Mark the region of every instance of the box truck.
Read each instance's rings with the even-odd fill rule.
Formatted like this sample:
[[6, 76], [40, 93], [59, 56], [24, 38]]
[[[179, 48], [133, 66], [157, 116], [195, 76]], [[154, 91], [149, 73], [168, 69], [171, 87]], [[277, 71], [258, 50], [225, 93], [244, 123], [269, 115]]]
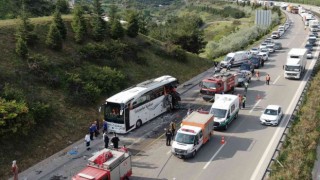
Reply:
[[172, 154], [181, 158], [194, 157], [199, 149], [210, 140], [211, 136], [213, 133], [213, 120], [214, 116], [213, 115], [203, 111], [199, 112], [198, 111], [194, 111], [189, 115], [182, 121], [180, 129], [178, 130], [176, 135], [172, 144], [172, 148], [171, 150]]
[[287, 78], [300, 79], [305, 71], [307, 56], [307, 49], [303, 48], [294, 48], [290, 50], [288, 54], [286, 63], [284, 66], [284, 77]]

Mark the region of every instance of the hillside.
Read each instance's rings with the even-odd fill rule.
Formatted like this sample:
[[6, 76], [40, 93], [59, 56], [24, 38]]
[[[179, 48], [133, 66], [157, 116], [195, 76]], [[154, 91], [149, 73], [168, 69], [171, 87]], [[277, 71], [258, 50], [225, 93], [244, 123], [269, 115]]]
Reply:
[[88, 43], [96, 44], [88, 37], [84, 43], [79, 45], [75, 43], [71, 29], [71, 16], [63, 16], [68, 30], [67, 40], [63, 41], [63, 49], [59, 51], [54, 51], [47, 48], [45, 44], [45, 39], [51, 19], [50, 17], [30, 19], [35, 26], [35, 32], [39, 38], [35, 45], [30, 48], [29, 53], [32, 58], [27, 60], [19, 58], [15, 53], [15, 40], [16, 20], [10, 20], [0, 21], [0, 47], [1, 51], [0, 62], [0, 97], [10, 97], [14, 99], [22, 99], [31, 107], [46, 107], [45, 111], [38, 115], [35, 124], [28, 135], [18, 132], [8, 138], [0, 138], [0, 174], [6, 176], [10, 173], [8, 169], [12, 160], [18, 160], [20, 169], [22, 170], [62, 149], [73, 142], [83, 138], [91, 122], [100, 117], [97, 108], [105, 99], [121, 89], [109, 89], [98, 96], [96, 101], [83, 101], [70, 91], [69, 75], [77, 74], [84, 80], [89, 79], [93, 82], [98, 83], [99, 74], [107, 66], [124, 75], [120, 88], [125, 88], [144, 80], [167, 74], [177, 77], [181, 83], [212, 66], [212, 62], [192, 54], [186, 53], [186, 58], [177, 60], [170, 51], [170, 47], [142, 35], [135, 38], [125, 38], [116, 42], [109, 40], [98, 44], [102, 47], [111, 45], [125, 47], [112, 55], [104, 54], [97, 57], [88, 57], [80, 53], [83, 48], [88, 47]]

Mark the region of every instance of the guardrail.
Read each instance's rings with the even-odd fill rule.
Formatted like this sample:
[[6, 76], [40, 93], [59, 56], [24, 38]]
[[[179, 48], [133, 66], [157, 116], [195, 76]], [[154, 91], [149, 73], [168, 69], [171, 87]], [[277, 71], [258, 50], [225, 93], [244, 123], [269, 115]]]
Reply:
[[[274, 162], [279, 163], [280, 167], [281, 166], [283, 165], [276, 159], [279, 154], [281, 150], [282, 145], [285, 140], [289, 130], [289, 127], [290, 129], [292, 124], [296, 119], [297, 113], [298, 113], [304, 100], [305, 100], [306, 94], [311, 84], [311, 82], [316, 73], [315, 70], [315, 68], [313, 68], [311, 74], [311, 75], [307, 80], [307, 82], [303, 90], [295, 107], [293, 112], [289, 118], [289, 120], [286, 126], [284, 131], [281, 136], [280, 140], [277, 145], [275, 151], [274, 151], [271, 159], [268, 164], [267, 168], [264, 173], [262, 179], [267, 179], [268, 177], [272, 172], [272, 171], [271, 167]], [[318, 56], [314, 67], [317, 67], [319, 64], [320, 58], [319, 54]], [[320, 16], [320, 14], [318, 14], [316, 13], [319, 18]]]

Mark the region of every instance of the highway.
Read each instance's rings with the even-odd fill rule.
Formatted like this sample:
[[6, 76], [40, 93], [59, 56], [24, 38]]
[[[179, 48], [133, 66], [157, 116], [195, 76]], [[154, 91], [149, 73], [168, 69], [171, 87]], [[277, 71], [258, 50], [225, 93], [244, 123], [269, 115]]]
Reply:
[[[284, 65], [288, 51], [292, 48], [303, 48], [307, 39], [309, 31], [304, 29], [304, 26], [300, 16], [296, 14], [288, 14], [289, 19], [292, 21], [292, 25], [280, 39], [284, 48], [281, 50], [271, 55], [270, 59], [260, 71], [261, 81], [254, 80], [250, 83], [247, 98], [247, 107], [240, 111], [239, 118], [230, 125], [228, 131], [215, 131], [214, 138], [199, 151], [194, 159], [183, 160], [172, 155], [170, 151], [171, 147], [165, 145], [165, 138], [156, 139], [150, 146], [145, 147], [140, 155], [133, 158], [133, 165], [134, 179], [148, 178], [153, 179], [174, 179], [179, 180], [192, 179], [241, 179], [245, 180], [252, 179], [261, 179], [276, 146], [292, 112], [304, 86], [307, 78], [310, 74], [316, 60], [308, 60], [307, 67], [307, 71], [303, 80], [289, 80], [284, 78], [282, 66]], [[274, 104], [281, 105], [285, 114], [279, 126], [275, 127], [262, 126], [259, 122], [259, 117], [263, 109], [270, 104]], [[199, 87], [195, 86], [183, 96], [187, 103], [192, 103], [194, 106], [203, 107], [208, 110], [211, 104], [203, 101], [199, 94]], [[271, 82], [269, 86], [263, 81], [266, 74], [270, 74], [271, 78]], [[220, 141], [223, 135], [227, 143], [221, 145]], [[235, 93], [244, 93], [240, 87]]]
[[[244, 180], [254, 180], [261, 179], [275, 149], [277, 144], [303, 88], [306, 82], [306, 79], [310, 74], [316, 59], [308, 60], [307, 67], [307, 71], [303, 80], [290, 80], [284, 79], [282, 67], [285, 63], [288, 51], [292, 48], [304, 47], [309, 31], [304, 29], [304, 26], [300, 16], [296, 14], [288, 14], [289, 19], [292, 21], [292, 25], [279, 40], [284, 48], [281, 50], [272, 54], [268, 61], [263, 68], [259, 69], [261, 78], [261, 81], [257, 81], [254, 77], [248, 88], [246, 108], [241, 110], [238, 119], [230, 124], [227, 131], [215, 131], [212, 139], [198, 151], [195, 158], [186, 160], [177, 158], [171, 154], [171, 147], [165, 145], [164, 133], [163, 128], [167, 126], [172, 119], [179, 123], [186, 114], [186, 109], [183, 109], [168, 113], [145, 124], [140, 128], [131, 132], [126, 135], [120, 135], [120, 145], [126, 144], [132, 153], [132, 160], [133, 176], [129, 179], [140, 180], [170, 179], [183, 180], [200, 180], [204, 179], [227, 180], [231, 179]], [[87, 158], [104, 147], [100, 136], [99, 139], [92, 141], [92, 151], [86, 151], [82, 139], [71, 146], [37, 164], [25, 171], [19, 174], [19, 178], [24, 179], [69, 179], [87, 165]], [[205, 110], [209, 110], [211, 103], [206, 102], [200, 97], [198, 84], [202, 78], [212, 75], [213, 72], [211, 68], [177, 88], [178, 92], [182, 93], [183, 107], [196, 109], [201, 107]], [[278, 127], [271, 127], [260, 125], [259, 118], [263, 109], [270, 104], [277, 104], [282, 106], [285, 115]], [[268, 87], [263, 80], [267, 73], [271, 75], [271, 81]], [[236, 88], [236, 94], [240, 93], [243, 94], [243, 88]], [[222, 135], [226, 141], [224, 145], [220, 143]], [[76, 154], [70, 154], [70, 150], [76, 150]]]

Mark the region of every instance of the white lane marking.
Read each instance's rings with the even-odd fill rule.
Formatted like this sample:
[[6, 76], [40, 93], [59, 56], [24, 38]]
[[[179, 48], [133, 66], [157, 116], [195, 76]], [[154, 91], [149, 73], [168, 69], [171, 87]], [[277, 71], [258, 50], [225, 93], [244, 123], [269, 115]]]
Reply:
[[[257, 176], [261, 169], [263, 171], [266, 170], [261, 168], [263, 164], [266, 160], [268, 153], [271, 152], [272, 144], [273, 146], [274, 142], [279, 135], [279, 134], [281, 130], [281, 134], [284, 130], [284, 127], [286, 127], [289, 122], [288, 119], [291, 116], [287, 116], [287, 120], [281, 122], [283, 123], [287, 122], [288, 123], [284, 126], [280, 128], [281, 127], [277, 128], [277, 129], [268, 145], [263, 154], [250, 179], [251, 180], [261, 179], [263, 177], [258, 178]], [[310, 72], [305, 76], [304, 77], [302, 82], [301, 80], [301, 82], [298, 89], [293, 97], [297, 97], [295, 98], [293, 98], [289, 105], [288, 109], [286, 110], [286, 114], [290, 115], [289, 114], [289, 111], [292, 109], [293, 112], [292, 106], [296, 104], [298, 100], [299, 96], [298, 97], [299, 92], [301, 94], [303, 90], [303, 88], [306, 84], [306, 78], [310, 76], [311, 72]], [[314, 67], [316, 61], [317, 60], [313, 60], [309, 66], [311, 70], [311, 67]], [[271, 156], [270, 158], [272, 158]], [[266, 166], [265, 168], [267, 168]]]
[[280, 76], [280, 74], [276, 79], [272, 84], [277, 84], [275, 83], [279, 80]]
[[166, 153], [167, 155], [171, 153], [171, 150], [170, 150]]
[[259, 103], [260, 103], [261, 99], [259, 99], [255, 104], [251, 110], [249, 111], [250, 115], [252, 112]]
[[226, 143], [226, 140], [225, 143], [222, 145], [221, 146], [218, 150], [217, 152], [216, 150], [216, 152], [206, 164], [203, 168], [204, 169], [206, 169], [212, 161], [222, 149]]

